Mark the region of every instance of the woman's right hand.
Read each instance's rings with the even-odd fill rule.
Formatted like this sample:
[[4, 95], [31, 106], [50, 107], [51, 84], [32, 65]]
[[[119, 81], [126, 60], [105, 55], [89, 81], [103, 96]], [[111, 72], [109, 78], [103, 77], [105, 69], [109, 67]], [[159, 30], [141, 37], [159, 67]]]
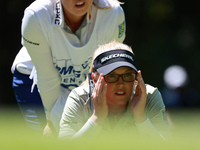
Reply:
[[56, 133], [55, 129], [51, 121], [49, 120], [47, 120], [47, 124], [44, 129], [43, 132], [43, 136], [46, 137], [56, 137], [57, 136]]
[[90, 119], [95, 123], [99, 125], [102, 125], [104, 121], [108, 114], [108, 109], [106, 97], [107, 85], [104, 80], [104, 78], [102, 74], [100, 74], [98, 79], [96, 83], [95, 82], [95, 86], [92, 94], [92, 98], [94, 110], [93, 114]]

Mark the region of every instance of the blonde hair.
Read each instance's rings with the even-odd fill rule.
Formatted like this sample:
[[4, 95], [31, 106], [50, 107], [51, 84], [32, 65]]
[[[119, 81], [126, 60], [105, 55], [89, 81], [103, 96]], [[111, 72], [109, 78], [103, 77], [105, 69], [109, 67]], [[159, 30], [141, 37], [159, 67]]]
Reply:
[[133, 53], [132, 49], [128, 45], [121, 43], [120, 43], [116, 41], [113, 41], [106, 44], [102, 45], [101, 45], [98, 47], [94, 53], [93, 58], [93, 60], [99, 55], [108, 51], [121, 49], [129, 51], [132, 53]]
[[[126, 50], [134, 54], [131, 47], [125, 44], [117, 42], [118, 41], [114, 41], [107, 43], [108, 44], [101, 45], [95, 50], [92, 61], [91, 66], [89, 72], [93, 72], [93, 63], [96, 57], [103, 53], [107, 52], [108, 51], [118, 50], [121, 49]], [[81, 84], [81, 86], [84, 85], [88, 85], [89, 81], [88, 80], [88, 76], [85, 81]]]
[[[119, 3], [119, 4], [123, 4], [123, 3], [117, 0], [108, 0], [103, 3], [98, 2], [101, 0], [94, 0], [93, 3], [94, 6], [99, 9], [109, 9], [113, 8], [113, 4], [112, 6], [108, 1], [113, 1]], [[106, 5], [102, 7], [101, 5], [103, 4]]]

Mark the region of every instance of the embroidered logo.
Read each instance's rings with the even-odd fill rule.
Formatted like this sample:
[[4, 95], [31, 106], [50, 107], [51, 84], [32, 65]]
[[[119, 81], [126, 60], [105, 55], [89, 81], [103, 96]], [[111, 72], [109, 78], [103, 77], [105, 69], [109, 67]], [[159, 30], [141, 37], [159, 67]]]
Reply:
[[166, 111], [164, 108], [161, 112], [162, 112], [164, 122], [167, 124], [168, 124], [167, 116]]
[[119, 33], [118, 38], [121, 38], [123, 35], [125, 31], [125, 21], [124, 21], [118, 26], [119, 30]]
[[61, 85], [64, 87], [70, 89], [68, 90], [72, 90], [74, 88], [79, 86], [86, 78], [88, 74], [90, 67], [90, 65], [92, 61], [92, 57], [89, 57], [88, 59], [81, 64], [77, 65], [73, 64], [72, 60], [70, 59], [58, 59], [54, 58], [54, 64], [58, 70], [60, 74], [62, 81]]

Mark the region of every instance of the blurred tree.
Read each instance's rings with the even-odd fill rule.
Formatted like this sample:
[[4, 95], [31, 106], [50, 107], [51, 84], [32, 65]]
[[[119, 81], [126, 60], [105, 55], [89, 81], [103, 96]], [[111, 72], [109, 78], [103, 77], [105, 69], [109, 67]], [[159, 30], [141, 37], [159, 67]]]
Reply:
[[[165, 69], [169, 66], [175, 64], [179, 64], [184, 66], [188, 71], [189, 75], [193, 74], [194, 79], [198, 79], [200, 68], [198, 67], [200, 55], [199, 54], [199, 23], [197, 19], [199, 15], [198, 6], [199, 1], [188, 1], [166, 0], [136, 0], [132, 1], [125, 1], [125, 5], [122, 5], [125, 11], [127, 24], [127, 37], [125, 41], [127, 44], [132, 45], [133, 49], [137, 56], [137, 62], [138, 60], [140, 65], [139, 67], [143, 70], [143, 74], [147, 82], [159, 87], [163, 87], [163, 80], [162, 76]], [[197, 72], [192, 74], [193, 70], [197, 70]], [[195, 84], [192, 80], [191, 83]]]
[[1, 78], [0, 85], [1, 83], [0, 90], [0, 103], [7, 104], [13, 103], [16, 104], [15, 99], [12, 88], [12, 75], [10, 69], [13, 61], [17, 53], [21, 46], [21, 22], [23, 15], [24, 10], [33, 0], [9, 0], [5, 1], [2, 1], [1, 6], [0, 12], [1, 24], [0, 30], [1, 36], [1, 49], [0, 47], [1, 52], [0, 67], [1, 71], [0, 78]]

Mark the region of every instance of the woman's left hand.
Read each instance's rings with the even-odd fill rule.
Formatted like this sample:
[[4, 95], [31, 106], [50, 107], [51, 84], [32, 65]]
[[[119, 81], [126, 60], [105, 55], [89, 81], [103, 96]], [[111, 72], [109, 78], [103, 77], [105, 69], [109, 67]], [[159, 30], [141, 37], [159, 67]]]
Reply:
[[132, 111], [136, 122], [139, 123], [144, 121], [145, 119], [146, 121], [146, 116], [144, 112], [146, 103], [147, 96], [146, 93], [146, 86], [143, 80], [141, 73], [141, 71], [138, 71], [137, 78], [137, 86], [135, 90], [135, 93], [132, 99], [131, 106]]

